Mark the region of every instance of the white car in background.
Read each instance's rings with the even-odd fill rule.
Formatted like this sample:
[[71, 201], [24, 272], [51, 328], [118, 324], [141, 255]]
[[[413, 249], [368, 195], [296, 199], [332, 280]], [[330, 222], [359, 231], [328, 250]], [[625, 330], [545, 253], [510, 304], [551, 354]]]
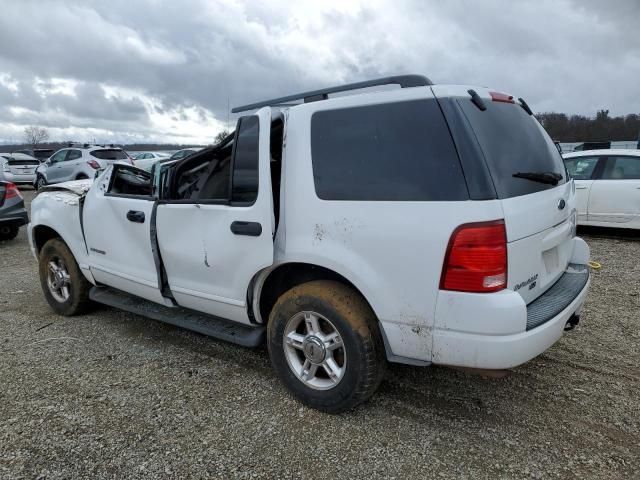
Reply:
[[36, 168], [40, 165], [40, 161], [33, 156], [17, 152], [12, 153], [0, 153], [0, 181], [4, 181], [13, 183], [17, 185], [22, 184], [33, 184], [36, 176]]
[[575, 181], [577, 198], [578, 225], [640, 229], [640, 150], [609, 149], [607, 150], [592, 150], [568, 153], [563, 156], [566, 168]]
[[150, 171], [153, 164], [162, 159], [167, 159], [171, 156], [172, 152], [130, 152], [130, 155], [133, 157], [135, 165], [143, 170]]

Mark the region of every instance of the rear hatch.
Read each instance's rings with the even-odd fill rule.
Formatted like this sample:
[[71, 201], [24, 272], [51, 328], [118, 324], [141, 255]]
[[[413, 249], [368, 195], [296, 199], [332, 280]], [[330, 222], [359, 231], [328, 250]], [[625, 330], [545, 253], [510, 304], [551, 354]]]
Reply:
[[433, 90], [441, 103], [450, 124], [457, 122], [456, 130], [465, 132], [476, 147], [467, 150], [473, 151], [477, 162], [481, 162], [495, 190], [494, 198], [501, 199], [507, 236], [508, 270], [508, 288], [518, 292], [527, 304], [534, 300], [554, 284], [565, 271], [571, 257], [575, 230], [575, 196], [561, 157], [553, 142], [524, 103], [508, 95], [496, 93], [484, 88], [455, 86], [443, 87], [434, 86]]
[[15, 175], [31, 175], [35, 174], [35, 169], [41, 164], [36, 158], [30, 159], [25, 159], [12, 157], [8, 159], [7, 164], [9, 168], [9, 172]]

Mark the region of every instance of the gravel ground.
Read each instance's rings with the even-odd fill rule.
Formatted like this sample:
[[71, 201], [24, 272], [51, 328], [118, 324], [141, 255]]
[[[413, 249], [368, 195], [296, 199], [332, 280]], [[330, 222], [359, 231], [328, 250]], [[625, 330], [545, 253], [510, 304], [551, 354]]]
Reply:
[[599, 230], [582, 232], [603, 268], [595, 273], [581, 325], [544, 354], [497, 381], [443, 368], [391, 367], [378, 393], [370, 402], [347, 414], [331, 416], [303, 407], [289, 396], [272, 373], [266, 351], [244, 349], [106, 307], [76, 319], [54, 316], [41, 294], [35, 263], [28, 250], [25, 228], [15, 241], [0, 243], [0, 477], [6, 478], [302, 478], [640, 478], [640, 259], [640, 236]]

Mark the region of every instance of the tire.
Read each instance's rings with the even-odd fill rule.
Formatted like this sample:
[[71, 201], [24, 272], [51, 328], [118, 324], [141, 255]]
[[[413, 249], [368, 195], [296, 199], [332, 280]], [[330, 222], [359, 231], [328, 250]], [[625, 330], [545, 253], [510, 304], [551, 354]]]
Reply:
[[46, 242], [39, 255], [39, 273], [41, 286], [47, 301], [53, 310], [60, 315], [71, 316], [79, 314], [87, 310], [91, 303], [89, 299], [89, 291], [92, 285], [84, 276], [67, 245], [60, 238], [55, 238]]
[[39, 175], [37, 178], [35, 186], [35, 189], [39, 191], [40, 190], [45, 186], [47, 185], [47, 183], [43, 176]]
[[5, 241], [12, 240], [17, 236], [19, 231], [19, 227], [17, 226], [4, 226], [0, 225], [0, 241]]
[[87, 179], [89, 178], [86, 174], [82, 173], [81, 173], [76, 176], [75, 180]]
[[[383, 344], [374, 313], [358, 292], [340, 282], [320, 280], [301, 284], [284, 293], [277, 301], [270, 315], [267, 331], [269, 355], [274, 369], [281, 380], [295, 397], [308, 406], [329, 413], [338, 413], [351, 409], [370, 398], [378, 387], [384, 375], [386, 364]], [[319, 332], [316, 336], [312, 332]]]

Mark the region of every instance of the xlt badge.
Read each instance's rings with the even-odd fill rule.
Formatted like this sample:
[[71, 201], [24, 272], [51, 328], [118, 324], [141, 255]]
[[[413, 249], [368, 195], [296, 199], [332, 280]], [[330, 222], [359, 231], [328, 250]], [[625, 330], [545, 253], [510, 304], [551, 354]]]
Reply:
[[533, 289], [536, 285], [536, 281], [538, 277], [538, 274], [536, 274], [531, 277], [525, 281], [515, 285], [514, 287], [514, 291], [517, 291], [525, 286], [529, 285], [529, 290]]

